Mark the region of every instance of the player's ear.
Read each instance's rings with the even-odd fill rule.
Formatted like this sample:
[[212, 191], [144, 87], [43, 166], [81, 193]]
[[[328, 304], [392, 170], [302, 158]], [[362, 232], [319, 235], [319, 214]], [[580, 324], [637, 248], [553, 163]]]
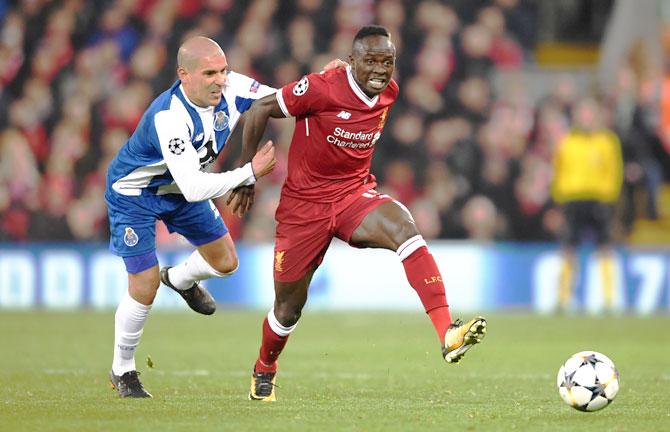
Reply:
[[184, 67], [180, 66], [178, 66], [177, 69], [177, 75], [179, 79], [183, 82], [188, 77], [188, 73]]

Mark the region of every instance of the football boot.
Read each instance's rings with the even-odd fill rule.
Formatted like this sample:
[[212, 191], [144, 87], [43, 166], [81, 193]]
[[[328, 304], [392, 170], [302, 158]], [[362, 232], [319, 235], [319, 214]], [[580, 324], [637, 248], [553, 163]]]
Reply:
[[458, 363], [467, 351], [482, 340], [486, 333], [486, 328], [487, 324], [485, 318], [479, 316], [464, 324], [460, 318], [450, 325], [445, 335], [445, 344], [442, 348], [442, 354], [445, 360], [449, 363]]
[[250, 400], [253, 400], [271, 402], [276, 401], [275, 386], [276, 372], [256, 372], [255, 367], [251, 379], [251, 384], [250, 391], [248, 396]]
[[115, 375], [111, 370], [109, 374], [109, 377], [112, 388], [116, 390], [121, 398], [131, 397], [132, 398], [152, 398], [152, 396], [149, 392], [145, 390], [139, 379], [139, 373], [134, 370], [125, 373], [120, 376]]
[[185, 290], [178, 289], [170, 282], [168, 272], [171, 266], [165, 266], [160, 271], [160, 279], [163, 284], [177, 292], [186, 302], [192, 310], [205, 315], [210, 315], [214, 313], [216, 309], [216, 303], [214, 299], [204, 286], [197, 282], [194, 283], [192, 287]]

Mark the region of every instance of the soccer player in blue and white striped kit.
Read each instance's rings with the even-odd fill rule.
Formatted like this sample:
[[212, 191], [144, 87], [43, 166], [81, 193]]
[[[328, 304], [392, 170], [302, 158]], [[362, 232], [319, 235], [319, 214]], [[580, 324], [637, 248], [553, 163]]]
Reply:
[[[216, 42], [204, 37], [194, 37], [184, 42], [178, 51], [177, 82], [154, 100], [144, 114], [137, 128], [112, 162], [108, 170], [105, 198], [108, 206], [111, 236], [110, 250], [123, 258], [128, 272], [129, 289], [116, 310], [114, 354], [110, 380], [121, 397], [152, 397], [141, 384], [136, 370], [134, 354], [143, 331], [144, 324], [161, 282], [178, 292], [195, 311], [208, 315], [214, 313], [216, 305], [212, 297], [198, 281], [214, 277], [227, 277], [238, 268], [238, 260], [234, 244], [223, 221], [211, 200], [235, 189], [232, 195], [238, 198], [237, 206], [250, 206], [251, 202], [239, 188], [254, 184], [257, 179], [269, 173], [276, 163], [273, 144], [269, 140], [250, 162], [239, 168], [224, 173], [209, 173], [204, 170], [218, 156], [243, 112], [250, 108], [252, 101], [277, 91], [246, 76], [230, 71], [224, 52]], [[171, 232], [179, 232], [197, 248], [186, 261], [174, 267], [163, 267], [159, 272], [155, 241], [155, 224], [160, 218]]]

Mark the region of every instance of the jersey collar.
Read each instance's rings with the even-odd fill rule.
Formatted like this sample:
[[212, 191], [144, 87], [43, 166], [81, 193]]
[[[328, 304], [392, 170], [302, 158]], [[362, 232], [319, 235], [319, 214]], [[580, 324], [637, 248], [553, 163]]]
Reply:
[[350, 65], [346, 67], [347, 78], [350, 86], [353, 91], [360, 100], [364, 102], [367, 106], [371, 108], [375, 106], [378, 100], [379, 96], [380, 95], [376, 95], [372, 98], [368, 97], [360, 87], [354, 78], [351, 69]]
[[179, 89], [183, 96], [185, 101], [194, 109], [198, 112], [201, 113], [213, 112], [214, 108], [213, 106], [203, 107], [201, 107], [191, 102], [187, 95], [186, 94], [183, 87], [183, 83], [182, 85], [180, 82]]

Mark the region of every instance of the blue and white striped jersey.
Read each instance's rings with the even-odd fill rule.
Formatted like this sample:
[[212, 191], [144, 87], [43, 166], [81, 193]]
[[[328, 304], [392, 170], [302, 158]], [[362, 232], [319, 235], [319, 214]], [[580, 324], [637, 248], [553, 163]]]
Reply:
[[222, 173], [208, 173], [203, 170], [214, 161], [223, 148], [242, 113], [249, 109], [254, 100], [273, 93], [277, 90], [260, 84], [252, 78], [231, 71], [222, 92], [223, 96], [217, 106], [204, 108], [195, 105], [188, 100], [179, 81], [156, 98], [143, 115], [135, 131], [110, 164], [107, 175], [107, 187], [122, 195], [137, 196], [145, 194], [160, 195], [172, 193], [183, 194], [186, 201], [199, 201], [215, 198], [242, 184], [252, 184], [255, 180], [250, 163], [241, 168]]

